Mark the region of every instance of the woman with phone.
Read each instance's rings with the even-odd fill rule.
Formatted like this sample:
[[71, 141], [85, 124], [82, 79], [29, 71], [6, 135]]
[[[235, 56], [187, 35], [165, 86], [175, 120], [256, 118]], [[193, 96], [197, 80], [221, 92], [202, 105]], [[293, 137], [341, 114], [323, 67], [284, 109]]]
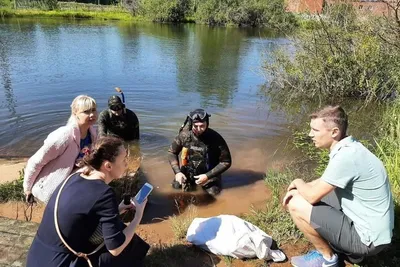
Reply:
[[[92, 149], [83, 159], [84, 169], [82, 173], [76, 173], [67, 178], [55, 191], [46, 207], [43, 218], [28, 254], [27, 267], [86, 266], [143, 266], [145, 256], [150, 247], [134, 233], [142, 218], [147, 199], [140, 203], [133, 197], [129, 205], [125, 205], [123, 201], [118, 205], [114, 191], [108, 184], [112, 181], [121, 177], [127, 168], [127, 154], [122, 140], [115, 137], [102, 137], [93, 145]], [[132, 208], [136, 211], [133, 219], [127, 227], [119, 217], [120, 213]]]

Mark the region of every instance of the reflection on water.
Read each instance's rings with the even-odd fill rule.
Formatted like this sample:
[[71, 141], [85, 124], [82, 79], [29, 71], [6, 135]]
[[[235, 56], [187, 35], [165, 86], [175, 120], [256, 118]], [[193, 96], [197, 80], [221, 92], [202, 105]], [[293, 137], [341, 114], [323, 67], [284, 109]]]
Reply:
[[286, 133], [284, 117], [279, 113], [268, 114], [268, 101], [258, 95], [259, 87], [265, 80], [255, 72], [262, 62], [262, 53], [273, 49], [285, 40], [273, 36], [268, 32], [252, 29], [214, 28], [198, 25], [170, 25], [146, 23], [140, 24], [121, 22], [102, 22], [65, 20], [12, 19], [0, 21], [1, 46], [0, 51], [1, 90], [0, 125], [0, 156], [29, 156], [37, 150], [48, 133], [65, 124], [69, 116], [71, 100], [78, 94], [88, 94], [96, 99], [99, 111], [105, 108], [108, 97], [114, 93], [114, 87], [119, 86], [124, 90], [128, 107], [137, 113], [141, 126], [141, 151], [144, 157], [163, 154], [189, 111], [199, 107], [207, 108], [213, 115], [211, 123], [229, 142], [238, 142], [251, 138], [266, 138]]
[[[142, 23], [79, 21], [11, 19], [0, 22], [1, 48], [0, 52], [2, 87], [0, 114], [0, 156], [30, 156], [37, 150], [50, 132], [65, 124], [70, 114], [70, 103], [78, 94], [88, 94], [96, 99], [99, 111], [105, 108], [109, 96], [115, 93], [116, 85], [124, 90], [127, 106], [137, 114], [140, 122], [141, 137], [138, 144], [130, 144], [128, 150], [130, 154], [127, 177], [121, 181], [119, 196], [136, 188], [138, 183], [150, 182], [154, 187], [145, 216], [144, 221], [152, 222], [155, 217], [165, 217], [178, 212], [177, 206], [182, 212], [189, 203], [194, 202], [200, 210], [206, 204], [206, 215], [219, 214], [223, 210], [228, 213], [245, 212], [252, 203], [265, 200], [266, 190], [261, 181], [266, 169], [273, 164], [274, 152], [287, 134], [285, 117], [279, 112], [270, 112], [267, 98], [260, 97], [259, 88], [266, 80], [257, 73], [263, 61], [263, 56], [286, 41], [265, 31], [255, 29], [215, 28], [199, 25], [174, 25]], [[199, 107], [206, 108], [211, 115], [210, 126], [219, 132], [227, 142], [233, 155], [233, 167], [224, 175], [223, 182], [225, 189], [216, 201], [199, 192], [184, 194], [172, 190], [170, 184], [174, 176], [166, 157], [167, 149], [189, 111]], [[129, 178], [140, 164], [143, 171], [140, 182]], [[252, 195], [239, 203], [231, 200], [239, 196]]]

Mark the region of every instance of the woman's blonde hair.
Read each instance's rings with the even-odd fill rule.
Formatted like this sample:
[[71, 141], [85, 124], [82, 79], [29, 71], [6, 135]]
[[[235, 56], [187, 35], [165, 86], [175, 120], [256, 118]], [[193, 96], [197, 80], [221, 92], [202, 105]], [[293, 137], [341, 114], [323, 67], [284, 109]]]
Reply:
[[68, 121], [68, 124], [75, 123], [76, 123], [76, 117], [75, 115], [80, 112], [93, 109], [94, 108], [96, 108], [96, 102], [92, 97], [85, 95], [79, 95], [73, 100], [70, 107], [71, 107], [71, 115]]

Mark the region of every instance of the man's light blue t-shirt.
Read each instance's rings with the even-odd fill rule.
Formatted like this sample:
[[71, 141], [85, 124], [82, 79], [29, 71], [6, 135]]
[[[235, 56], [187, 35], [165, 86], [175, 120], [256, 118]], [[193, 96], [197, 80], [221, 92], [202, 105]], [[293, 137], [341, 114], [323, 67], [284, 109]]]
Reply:
[[350, 136], [343, 139], [335, 145], [330, 153], [330, 159], [327, 167], [321, 178], [326, 182], [336, 187], [335, 191], [339, 199], [344, 214], [352, 220], [356, 230], [365, 246], [372, 243], [376, 246], [390, 243], [394, 226], [394, 209], [392, 195], [390, 185], [387, 174], [382, 162], [364, 146], [352, 137]]

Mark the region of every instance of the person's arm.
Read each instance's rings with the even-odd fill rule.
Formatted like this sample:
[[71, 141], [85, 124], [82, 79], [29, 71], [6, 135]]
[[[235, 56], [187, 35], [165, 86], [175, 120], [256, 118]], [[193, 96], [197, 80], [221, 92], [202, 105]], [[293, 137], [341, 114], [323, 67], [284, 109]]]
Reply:
[[232, 159], [231, 156], [230, 151], [225, 140], [220, 135], [219, 137], [219, 142], [218, 147], [220, 151], [219, 163], [212, 169], [207, 172], [206, 175], [208, 179], [212, 179], [212, 178], [220, 175], [224, 172], [229, 169], [232, 163]]
[[143, 215], [144, 209], [147, 203], [147, 199], [142, 202], [144, 203], [139, 204], [134, 197], [132, 200], [136, 210], [134, 218], [127, 227], [123, 230], [123, 234], [125, 235], [125, 239], [124, 243], [120, 246], [114, 249], [109, 250], [110, 254], [114, 256], [118, 256], [125, 248], [131, 241], [135, 233], [135, 231], [138, 225], [139, 225]]
[[105, 110], [101, 112], [98, 119], [98, 129], [97, 131], [98, 137], [106, 136], [107, 134], [107, 124], [108, 110]]
[[43, 146], [28, 160], [27, 165], [25, 169], [24, 176], [23, 187], [24, 191], [27, 196], [31, 193], [32, 188], [39, 174], [44, 166], [52, 160], [60, 156], [64, 152], [67, 147], [69, 143], [69, 139], [72, 138], [71, 132], [68, 127], [69, 126], [64, 126], [49, 134], [49, 135], [44, 142]]
[[314, 204], [318, 202], [325, 196], [335, 189], [336, 187], [326, 182], [321, 179], [316, 180], [311, 183], [307, 183], [305, 182], [301, 179], [295, 179], [291, 184], [289, 187], [289, 191], [294, 190], [292, 189], [297, 189], [297, 192], [306, 200], [311, 204]]
[[180, 169], [178, 156], [181, 151], [183, 147], [183, 143], [181, 139], [182, 139], [181, 134], [179, 134], [179, 135], [175, 137], [173, 141], [168, 150], [168, 159], [172, 169], [176, 175], [182, 171]]
[[338, 154], [331, 158], [322, 176], [318, 179], [310, 183], [305, 183], [303, 180], [299, 179], [294, 180], [288, 188], [289, 191], [293, 189], [297, 189], [298, 193], [302, 196], [311, 204], [315, 204], [332, 191], [337, 187], [344, 189], [351, 181], [359, 176], [357, 172], [357, 168], [354, 162], [352, 157], [351, 150], [347, 150], [348, 148], [344, 147]]
[[147, 198], [142, 204], [138, 204], [134, 199], [134, 205], [136, 210], [135, 215], [133, 219], [128, 226], [123, 229], [122, 230], [123, 224], [119, 216], [119, 210], [115, 194], [110, 187], [101, 197], [96, 203], [94, 207], [96, 215], [100, 217], [100, 222], [105, 245], [110, 254], [114, 256], [118, 256], [125, 248], [131, 241], [134, 235], [135, 231], [141, 220], [143, 215], [143, 212], [147, 202]]
[[139, 120], [137, 116], [134, 112], [130, 111], [133, 113], [131, 113], [132, 115], [130, 121], [132, 129], [133, 135], [133, 140], [139, 140], [140, 136], [139, 124]]
[[312, 181], [307, 183], [308, 185], [313, 186], [321, 179], [319, 178], [317, 179], [316, 179]]

